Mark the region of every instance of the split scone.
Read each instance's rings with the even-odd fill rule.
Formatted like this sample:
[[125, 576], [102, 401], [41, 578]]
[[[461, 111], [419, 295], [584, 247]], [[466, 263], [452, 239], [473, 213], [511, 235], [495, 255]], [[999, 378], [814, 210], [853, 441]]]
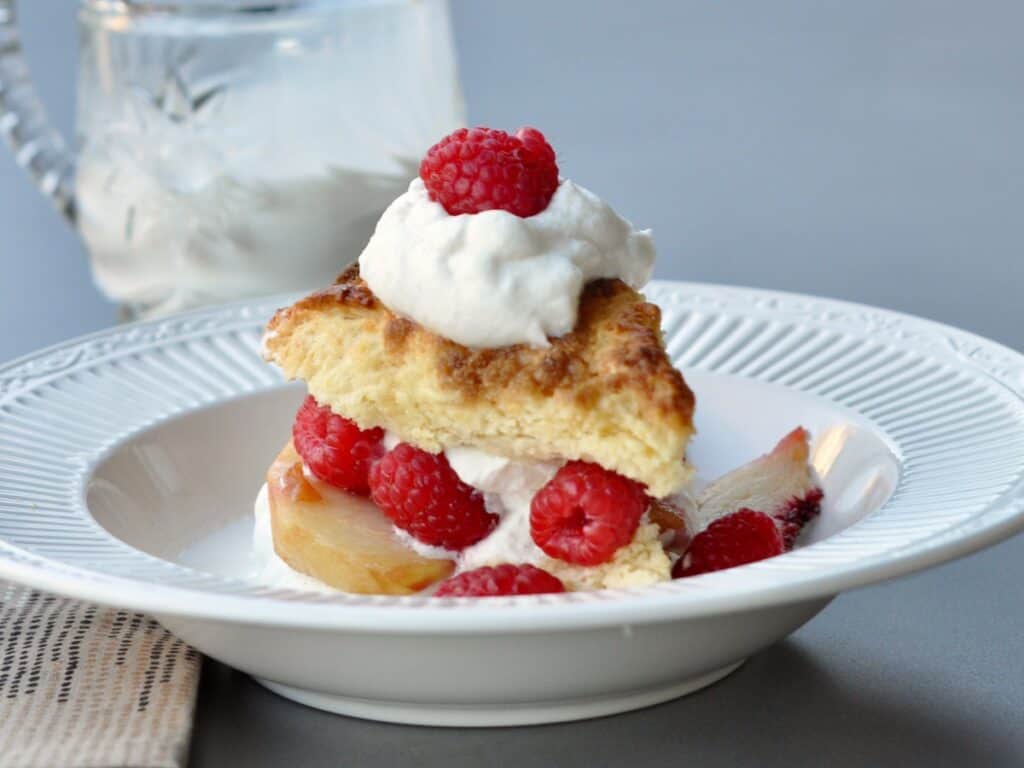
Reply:
[[619, 280], [597, 280], [584, 287], [575, 330], [540, 349], [524, 345], [476, 350], [456, 344], [392, 313], [374, 296], [353, 266], [330, 287], [278, 312], [268, 326], [264, 352], [290, 379], [302, 379], [315, 399], [365, 429], [382, 427], [423, 450], [437, 452], [452, 446], [470, 446], [496, 455], [543, 461], [577, 459], [595, 463], [642, 483], [655, 498], [683, 488], [692, 471], [682, 458], [693, 431], [694, 396], [663, 350], [659, 309]]

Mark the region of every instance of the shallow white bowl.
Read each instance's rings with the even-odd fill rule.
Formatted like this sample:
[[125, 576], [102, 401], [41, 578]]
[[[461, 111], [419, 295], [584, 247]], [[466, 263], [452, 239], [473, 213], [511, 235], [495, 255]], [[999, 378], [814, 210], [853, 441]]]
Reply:
[[918, 570], [982, 548], [1024, 528], [1024, 357], [990, 341], [924, 320], [850, 304], [780, 293], [690, 284], [655, 283], [647, 292], [663, 309], [668, 348], [697, 394], [699, 434], [690, 455], [705, 477], [712, 477], [769, 449], [788, 430], [801, 423], [815, 433], [814, 460], [827, 490], [825, 510], [793, 553], [748, 566], [642, 589], [470, 601], [315, 594], [270, 588], [255, 581], [249, 551], [251, 505], [267, 466], [286, 438], [302, 388], [286, 386], [258, 354], [261, 325], [286, 298], [207, 310], [160, 322], [123, 327], [60, 345], [0, 367], [0, 576], [71, 596], [151, 613], [197, 649], [252, 674], [273, 690], [313, 706], [376, 719], [440, 725], [499, 725], [547, 722], [601, 715], [656, 703], [705, 686], [813, 617], [840, 591]]

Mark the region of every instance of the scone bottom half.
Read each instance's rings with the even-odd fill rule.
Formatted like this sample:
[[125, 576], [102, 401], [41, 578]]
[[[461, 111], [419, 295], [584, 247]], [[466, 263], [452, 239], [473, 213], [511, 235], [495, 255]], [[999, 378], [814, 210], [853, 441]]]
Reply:
[[686, 487], [693, 472], [683, 457], [693, 432], [694, 395], [666, 355], [660, 330], [660, 310], [620, 280], [597, 280], [584, 287], [576, 329], [543, 348], [518, 345], [494, 349], [471, 349], [431, 333], [414, 322], [393, 314], [377, 299], [353, 266], [340, 275], [333, 285], [275, 313], [264, 339], [264, 357], [278, 365], [289, 379], [303, 379], [315, 400], [366, 429], [380, 426], [423, 450], [435, 453], [453, 446], [467, 446], [501, 456], [533, 460], [582, 460], [593, 462], [643, 484], [653, 498], [665, 497]]

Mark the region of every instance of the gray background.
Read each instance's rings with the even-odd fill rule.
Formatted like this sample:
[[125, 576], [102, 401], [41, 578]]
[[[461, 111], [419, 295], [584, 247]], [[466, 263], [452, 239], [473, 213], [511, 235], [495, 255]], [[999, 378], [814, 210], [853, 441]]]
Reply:
[[[658, 276], [807, 291], [900, 309], [958, 325], [1019, 348], [1024, 347], [1021, 301], [1024, 209], [1024, 5], [1014, 2], [540, 2], [492, 3], [455, 0], [454, 13], [462, 76], [472, 122], [512, 128], [527, 122], [543, 129], [558, 150], [562, 172], [601, 194], [637, 224], [653, 227], [659, 250]], [[462, 765], [612, 765], [651, 760], [705, 765], [1024, 765], [1024, 605], [1024, 536], [958, 564], [843, 597], [806, 628], [705, 693], [646, 711], [582, 724], [481, 732], [395, 727], [333, 717], [280, 700], [220, 665], [207, 664], [202, 684], [192, 765]], [[82, 248], [4, 154], [0, 158], [0, 360], [110, 323], [115, 313], [92, 288]], [[23, 1], [24, 35], [31, 65], [56, 123], [71, 135], [75, 40], [70, 1]]]

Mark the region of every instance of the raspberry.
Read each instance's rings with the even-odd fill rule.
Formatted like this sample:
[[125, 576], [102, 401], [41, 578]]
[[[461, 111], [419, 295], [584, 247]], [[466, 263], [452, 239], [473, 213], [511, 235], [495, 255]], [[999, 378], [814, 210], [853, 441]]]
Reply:
[[714, 521], [703, 531], [694, 537], [685, 555], [676, 562], [672, 572], [674, 578], [685, 577], [734, 567], [782, 554], [784, 550], [783, 538], [773, 518], [763, 513], [744, 508]]
[[464, 572], [441, 583], [436, 592], [436, 596], [443, 597], [495, 596], [558, 593], [566, 591], [560, 580], [546, 571], [528, 564], [519, 565], [503, 564], [495, 567], [483, 567]]
[[363, 431], [353, 422], [332, 412], [329, 407], [319, 405], [312, 396], [307, 396], [297, 413], [292, 430], [294, 447], [313, 475], [325, 482], [354, 494], [365, 496], [369, 494], [368, 475], [371, 465], [384, 454], [382, 442], [385, 430], [376, 428]]
[[784, 545], [787, 551], [793, 548], [796, 540], [805, 525], [820, 514], [820, 507], [823, 494], [819, 488], [812, 488], [804, 497], [791, 499], [782, 510], [776, 511], [773, 515], [783, 537]]
[[641, 485], [595, 464], [579, 461], [568, 462], [536, 495], [531, 502], [530, 527], [533, 541], [549, 556], [579, 565], [592, 566], [607, 562], [619, 548], [630, 542], [648, 505], [648, 499]]
[[524, 218], [535, 215], [547, 207], [558, 185], [558, 170], [554, 151], [537, 129], [522, 127], [513, 137], [504, 131], [481, 127], [470, 129], [459, 129], [443, 139], [428, 150], [420, 165], [420, 175], [432, 200], [440, 203], [450, 215], [473, 214], [489, 210], [503, 210]]
[[395, 525], [423, 543], [459, 551], [483, 538], [497, 525], [498, 517], [486, 511], [482, 495], [460, 480], [443, 455], [432, 454], [402, 442], [371, 467], [369, 478], [372, 499]]

